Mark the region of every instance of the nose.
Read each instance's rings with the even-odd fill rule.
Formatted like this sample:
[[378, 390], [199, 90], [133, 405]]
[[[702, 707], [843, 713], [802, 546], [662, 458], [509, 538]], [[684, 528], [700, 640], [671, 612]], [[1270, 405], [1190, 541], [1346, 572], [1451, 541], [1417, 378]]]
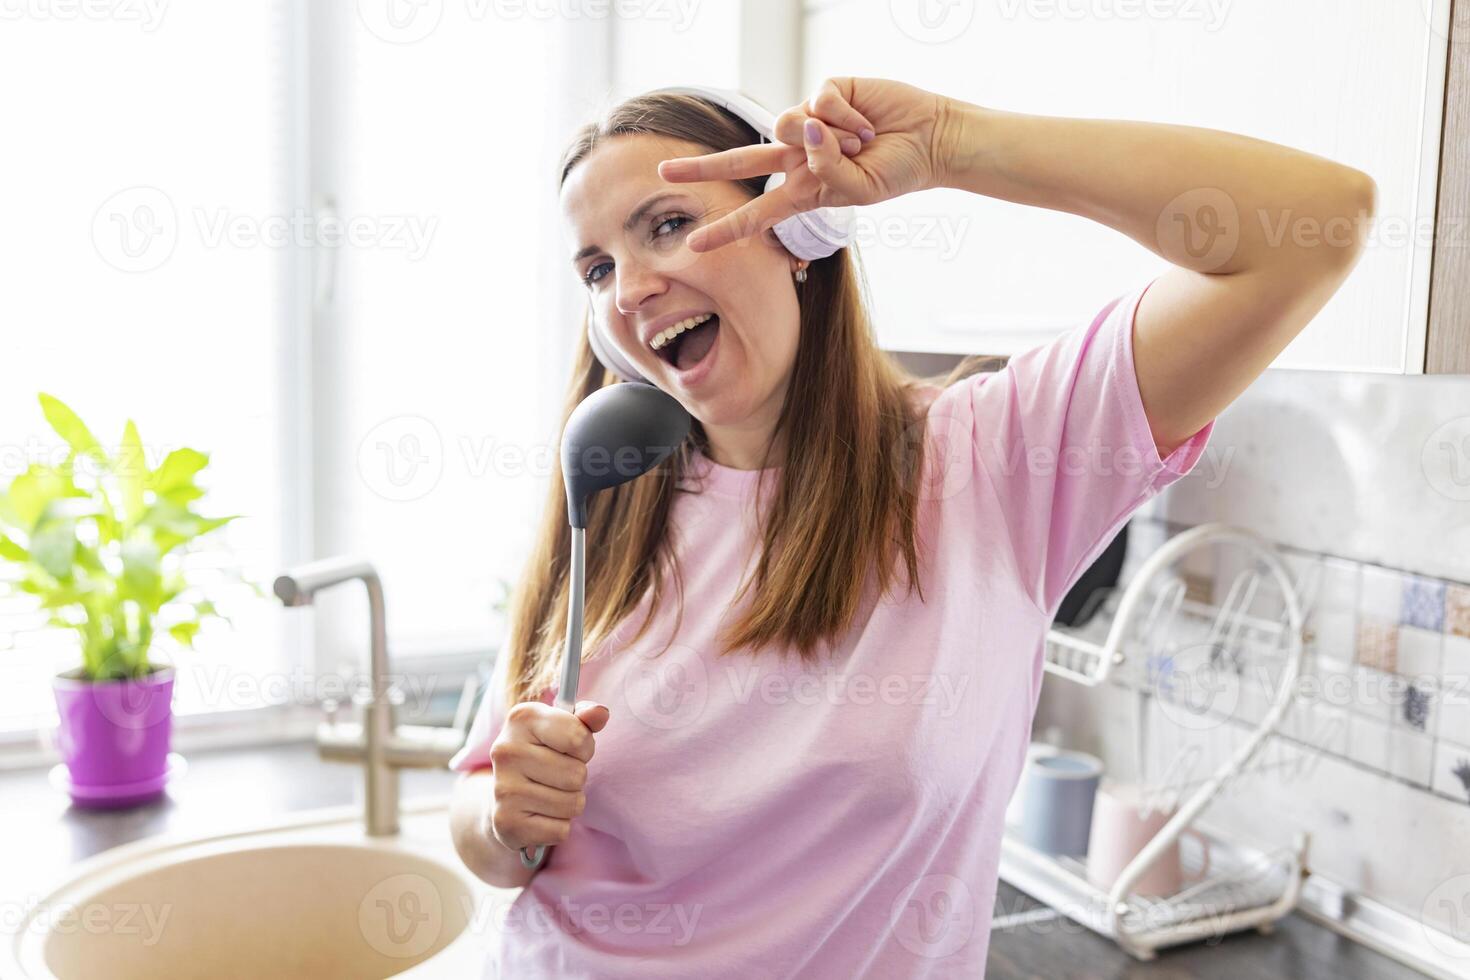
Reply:
[[615, 267], [616, 285], [616, 306], [623, 315], [634, 314], [649, 297], [665, 291], [667, 287], [667, 279], [658, 269], [636, 259], [626, 259]]

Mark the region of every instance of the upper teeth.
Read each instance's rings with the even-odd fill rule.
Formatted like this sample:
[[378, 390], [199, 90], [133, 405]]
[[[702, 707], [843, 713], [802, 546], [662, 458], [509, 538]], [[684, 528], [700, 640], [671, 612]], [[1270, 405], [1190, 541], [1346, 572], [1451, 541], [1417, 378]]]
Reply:
[[714, 315], [711, 313], [698, 314], [677, 323], [654, 336], [650, 343], [651, 349], [658, 350], [679, 334], [710, 319]]

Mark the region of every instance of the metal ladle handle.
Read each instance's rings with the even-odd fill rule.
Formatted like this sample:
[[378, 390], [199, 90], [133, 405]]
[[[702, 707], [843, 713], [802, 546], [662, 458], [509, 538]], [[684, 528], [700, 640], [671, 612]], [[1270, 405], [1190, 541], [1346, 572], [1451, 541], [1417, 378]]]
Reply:
[[[573, 526], [571, 530], [571, 559], [567, 629], [560, 687], [554, 702], [555, 707], [574, 713], [582, 650], [584, 605], [585, 559], [584, 529]], [[544, 861], [549, 845], [537, 845], [532, 848], [520, 848], [521, 864], [528, 869], [538, 869]]]

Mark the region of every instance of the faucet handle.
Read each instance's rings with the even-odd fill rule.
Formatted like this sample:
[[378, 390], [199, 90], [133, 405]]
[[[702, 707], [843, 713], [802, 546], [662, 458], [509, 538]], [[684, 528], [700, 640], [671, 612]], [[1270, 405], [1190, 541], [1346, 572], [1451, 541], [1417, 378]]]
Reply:
[[329, 725], [335, 726], [337, 722], [336, 717], [340, 706], [338, 699], [329, 697], [322, 701], [322, 707], [326, 715], [327, 723]]

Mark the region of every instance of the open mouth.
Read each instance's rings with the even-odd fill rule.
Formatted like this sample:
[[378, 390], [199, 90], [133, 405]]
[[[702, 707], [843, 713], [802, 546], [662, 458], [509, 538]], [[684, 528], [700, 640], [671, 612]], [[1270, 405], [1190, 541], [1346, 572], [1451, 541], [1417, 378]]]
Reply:
[[715, 342], [719, 327], [719, 317], [712, 314], [707, 320], [680, 333], [657, 349], [656, 353], [666, 362], [680, 371], [687, 371], [699, 364], [708, 354]]

